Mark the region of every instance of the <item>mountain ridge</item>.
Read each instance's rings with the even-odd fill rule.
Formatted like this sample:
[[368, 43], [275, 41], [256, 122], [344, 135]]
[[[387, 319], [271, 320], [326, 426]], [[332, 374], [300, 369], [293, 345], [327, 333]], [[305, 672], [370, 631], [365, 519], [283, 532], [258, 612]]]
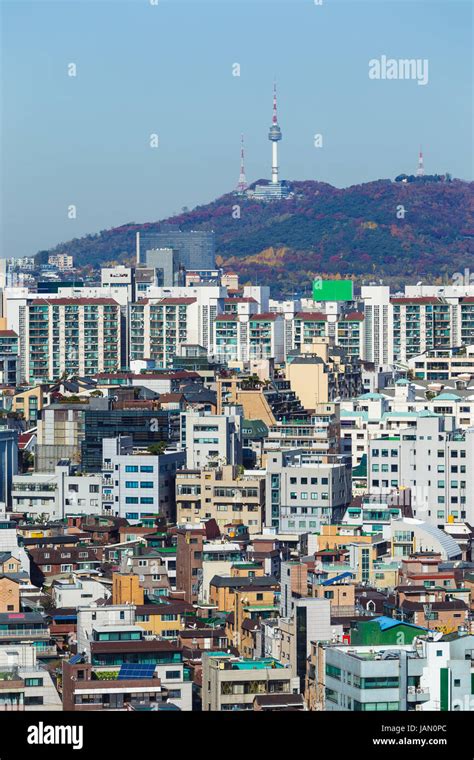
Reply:
[[312, 278], [319, 275], [398, 278], [403, 277], [447, 278], [469, 266], [474, 269], [473, 182], [436, 177], [411, 178], [406, 182], [383, 179], [339, 189], [329, 184], [310, 180], [290, 182], [295, 195], [288, 199], [265, 203], [231, 192], [207, 203], [160, 221], [136, 224], [132, 222], [64, 243], [37, 254], [42, 258], [53, 253], [66, 252], [74, 256], [75, 266], [96, 266], [114, 262], [132, 262], [134, 255], [136, 230], [158, 231], [163, 223], [178, 225], [183, 230], [213, 229], [216, 234], [217, 265], [238, 272], [242, 282], [256, 281], [271, 285], [276, 295], [286, 295], [302, 288], [307, 291]]

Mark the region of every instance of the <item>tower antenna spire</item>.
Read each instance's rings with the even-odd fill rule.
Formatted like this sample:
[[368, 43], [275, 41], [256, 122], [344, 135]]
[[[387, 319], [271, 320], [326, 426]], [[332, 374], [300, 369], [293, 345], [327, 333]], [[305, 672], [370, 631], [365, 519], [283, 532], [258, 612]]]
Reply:
[[424, 176], [425, 173], [424, 168], [424, 160], [423, 155], [422, 146], [420, 145], [417, 170], [416, 172], [416, 176]]
[[245, 192], [248, 187], [246, 180], [244, 158], [244, 136], [242, 133], [241, 138], [240, 163], [240, 170], [239, 179], [237, 187], [237, 192]]

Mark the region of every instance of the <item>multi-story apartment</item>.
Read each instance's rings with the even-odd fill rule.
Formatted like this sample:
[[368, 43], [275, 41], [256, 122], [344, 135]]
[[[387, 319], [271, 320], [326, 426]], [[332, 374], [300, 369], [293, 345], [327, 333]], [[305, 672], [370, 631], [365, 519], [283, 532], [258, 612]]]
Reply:
[[284, 422], [277, 422], [269, 427], [268, 432], [264, 439], [264, 453], [269, 453], [276, 450], [291, 449], [298, 448], [322, 454], [335, 454], [339, 452], [339, 405], [335, 403], [321, 403], [316, 406], [315, 414], [306, 419], [299, 420], [295, 419]]
[[171, 428], [173, 418], [177, 418], [178, 413], [137, 407], [131, 409], [109, 408], [96, 408], [90, 406], [85, 410], [84, 425], [84, 436], [81, 446], [81, 463], [84, 470], [90, 472], [98, 472], [102, 471], [103, 451], [103, 440], [107, 438], [116, 438], [122, 435], [132, 436], [134, 446], [145, 449], [155, 443], [173, 441], [174, 434]]
[[431, 297], [408, 298], [404, 297], [393, 297], [391, 302], [393, 317], [393, 347], [394, 361], [405, 364], [410, 358], [426, 351], [448, 349], [453, 345], [452, 326], [452, 307], [441, 298]]
[[361, 287], [361, 299], [363, 304], [364, 318], [362, 325], [362, 349], [361, 358], [374, 363], [376, 367], [390, 365], [396, 362], [406, 365], [413, 357], [429, 352], [448, 352], [453, 348], [474, 343], [474, 299], [473, 286], [406, 286], [404, 295], [391, 296], [389, 287], [371, 285]]
[[470, 344], [460, 348], [426, 351], [425, 353], [413, 356], [407, 362], [408, 367], [412, 372], [415, 379], [421, 379], [433, 382], [455, 379], [462, 381], [474, 376], [474, 345]]
[[121, 368], [121, 330], [120, 305], [111, 298], [56, 298], [51, 300], [40, 299], [28, 300], [25, 306], [20, 307], [21, 371], [22, 378], [33, 384], [57, 380], [64, 374], [92, 375], [98, 372], [110, 372]]
[[438, 634], [425, 636], [408, 645], [393, 644], [383, 646], [377, 645], [348, 647], [319, 645], [314, 647], [308, 670], [308, 685], [318, 691], [317, 683], [324, 684], [324, 691], [319, 689], [319, 701], [323, 709], [345, 711], [421, 711], [472, 710], [471, 684], [474, 671], [472, 656], [474, 636], [461, 633], [454, 636], [442, 637]]
[[282, 663], [268, 658], [248, 660], [223, 653], [203, 653], [202, 706], [202, 711], [228, 711], [253, 709], [253, 703], [256, 695], [283, 694], [299, 694], [299, 678], [292, 676], [291, 670], [285, 668]]
[[241, 427], [242, 417], [238, 413], [233, 414], [233, 408], [229, 407], [224, 410], [229, 413], [218, 415], [188, 412], [181, 415], [181, 429], [180, 440], [181, 448], [186, 451], [186, 467], [191, 470], [226, 464], [239, 465], [242, 461], [242, 444]]
[[360, 361], [346, 354], [344, 350], [338, 347], [331, 348], [327, 339], [316, 339], [311, 345], [304, 346], [302, 355], [289, 357], [286, 367], [286, 376], [290, 383], [291, 389], [295, 392], [305, 409], [315, 411], [322, 403], [326, 403], [356, 395], [362, 391], [362, 377]]
[[342, 457], [329, 455], [325, 456], [312, 454], [302, 449], [289, 451], [278, 451], [270, 453], [267, 459], [265, 524], [285, 533], [304, 533], [311, 529], [319, 529], [321, 524], [336, 521], [344, 512], [351, 498], [351, 467]]
[[52, 711], [58, 711], [63, 709], [62, 701], [54, 684], [49, 670], [37, 661], [37, 649], [30, 643], [20, 643], [16, 642], [13, 648], [11, 644], [1, 644], [0, 649], [0, 711], [35, 711], [39, 710]]
[[194, 524], [214, 518], [220, 529], [231, 522], [241, 522], [248, 527], [250, 534], [261, 532], [265, 500], [265, 477], [263, 473], [248, 471], [241, 474], [236, 466], [229, 465], [218, 468], [195, 470], [182, 470], [176, 474], [176, 492], [177, 524], [189, 523]]
[[180, 526], [176, 529], [177, 543], [176, 566], [176, 587], [178, 591], [184, 592], [184, 598], [187, 603], [197, 603], [202, 585], [203, 569], [203, 551], [204, 543], [220, 536], [219, 529], [215, 521], [211, 519], [206, 523], [195, 525], [188, 524], [184, 526]]
[[109, 408], [106, 399], [96, 399], [85, 399], [74, 402], [61, 401], [60, 403], [52, 403], [38, 411], [37, 426], [36, 470], [40, 472], [52, 472], [60, 459], [68, 458], [75, 464], [79, 464], [81, 457], [81, 444], [85, 436], [85, 414], [90, 404], [92, 408], [99, 407]]
[[116, 516], [123, 517], [132, 523], [154, 515], [163, 517], [174, 522], [176, 509], [175, 494], [175, 483], [177, 470], [185, 464], [185, 455], [184, 451], [167, 452], [156, 456], [144, 449], [140, 450], [133, 446], [133, 439], [129, 436], [121, 436], [117, 438], [103, 438], [102, 491], [103, 508]]
[[61, 270], [67, 270], [73, 268], [73, 256], [66, 254], [56, 254], [48, 256], [48, 264]]
[[292, 319], [287, 317], [287, 323], [292, 325], [292, 344], [287, 347], [286, 356], [291, 348], [302, 353], [304, 346], [311, 346], [314, 342], [325, 338], [329, 340], [333, 346], [338, 346], [345, 350], [349, 356], [362, 357], [362, 344], [364, 313], [357, 311], [338, 311], [333, 314], [315, 311], [297, 312]]
[[129, 353], [130, 361], [146, 359], [152, 359], [156, 368], [167, 368], [172, 365], [174, 357], [179, 354], [182, 346], [188, 343], [192, 324], [193, 330], [198, 318], [198, 304], [195, 298], [183, 298], [143, 299], [130, 305], [130, 346]]
[[56, 466], [54, 472], [14, 475], [11, 488], [12, 507], [14, 511], [26, 514], [33, 518], [45, 517], [49, 520], [62, 519], [70, 515], [102, 514], [102, 479], [100, 475], [77, 473], [77, 468], [71, 465], [70, 460], [60, 460]]
[[216, 316], [213, 327], [214, 335], [213, 356], [222, 361], [236, 361], [245, 362], [252, 359], [265, 359], [272, 358], [278, 363], [284, 361], [284, 341], [285, 321], [283, 316], [274, 312], [260, 313], [254, 313], [249, 309], [247, 315], [237, 312], [228, 312]]
[[361, 298], [363, 302], [364, 319], [362, 324], [363, 328], [362, 351], [361, 358], [374, 364], [376, 369], [393, 364], [393, 335], [391, 326], [393, 322], [392, 312], [393, 308], [390, 299], [390, 288], [386, 286], [369, 286], [361, 286]]
[[18, 335], [12, 330], [0, 329], [0, 385], [11, 385], [16, 386], [19, 380], [19, 352]]
[[[213, 351], [213, 324], [218, 315], [224, 313], [224, 300], [227, 295], [226, 288], [216, 285], [205, 285], [207, 286], [171, 287], [161, 287], [153, 286], [148, 289], [147, 296], [150, 300], [161, 299], [194, 299], [195, 304], [189, 304], [194, 318], [187, 320], [187, 327], [188, 335], [187, 342], [203, 346], [211, 355]], [[179, 317], [179, 305], [178, 307], [178, 319]]]
[[18, 434], [15, 430], [5, 429], [0, 429], [0, 504], [3, 512], [6, 506], [11, 506], [11, 490], [13, 479], [18, 471]]
[[453, 418], [441, 416], [431, 412], [418, 416], [415, 428], [395, 435], [388, 435], [370, 440], [368, 462], [368, 484], [371, 492], [384, 494], [395, 488], [406, 487], [411, 488], [414, 515], [441, 529], [448, 521], [465, 521], [472, 523], [474, 516], [474, 428], [470, 427], [465, 430], [456, 429]]

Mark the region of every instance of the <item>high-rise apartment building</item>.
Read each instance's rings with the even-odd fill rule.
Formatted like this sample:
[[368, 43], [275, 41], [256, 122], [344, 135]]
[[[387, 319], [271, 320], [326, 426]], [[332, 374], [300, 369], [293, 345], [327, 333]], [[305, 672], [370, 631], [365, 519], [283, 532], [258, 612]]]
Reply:
[[130, 305], [130, 361], [149, 359], [153, 360], [156, 368], [166, 368], [172, 365], [174, 357], [179, 354], [182, 346], [189, 342], [188, 335], [191, 325], [196, 325], [198, 308], [196, 298], [180, 298], [144, 299]]
[[120, 369], [121, 361], [121, 332], [120, 305], [111, 298], [57, 298], [50, 300], [40, 299], [27, 301], [25, 306], [20, 307], [20, 335], [22, 348], [21, 361], [21, 372], [23, 379], [33, 384], [57, 380], [63, 375], [77, 374], [81, 376], [89, 376], [98, 372], [112, 372]]

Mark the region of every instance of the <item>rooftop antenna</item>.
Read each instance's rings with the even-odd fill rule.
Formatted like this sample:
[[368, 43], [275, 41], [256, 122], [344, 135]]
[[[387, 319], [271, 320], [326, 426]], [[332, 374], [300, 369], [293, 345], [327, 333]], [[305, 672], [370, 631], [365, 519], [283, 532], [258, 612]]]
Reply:
[[237, 187], [237, 192], [245, 192], [248, 187], [246, 180], [244, 160], [244, 137], [242, 133], [241, 138], [240, 163], [240, 170], [239, 179]]

